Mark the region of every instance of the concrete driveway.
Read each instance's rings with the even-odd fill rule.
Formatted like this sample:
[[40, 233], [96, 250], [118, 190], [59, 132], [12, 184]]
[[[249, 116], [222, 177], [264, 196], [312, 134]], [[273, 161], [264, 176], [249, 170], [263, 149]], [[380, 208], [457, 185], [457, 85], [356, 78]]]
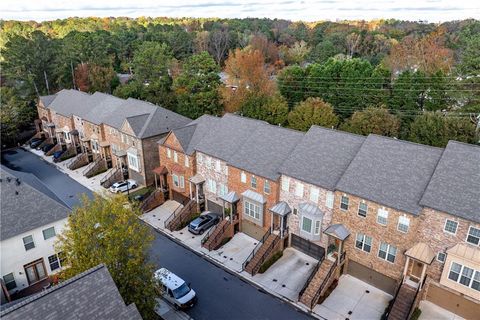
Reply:
[[461, 317], [426, 300], [420, 301], [419, 307], [422, 312], [418, 320], [434, 320], [432, 319], [439, 320], [465, 320]]
[[389, 294], [374, 287], [360, 280], [349, 275], [342, 275], [339, 280], [338, 285], [322, 304], [315, 307], [313, 312], [328, 320], [341, 319], [360, 319], [364, 320], [369, 319], [380, 319], [386, 308], [389, 302], [393, 297]]
[[283, 256], [268, 269], [265, 273], [256, 275], [252, 278], [256, 283], [260, 283], [269, 290], [277, 293], [293, 301], [297, 302], [299, 293], [318, 261], [315, 259], [293, 248], [288, 247], [283, 252]]

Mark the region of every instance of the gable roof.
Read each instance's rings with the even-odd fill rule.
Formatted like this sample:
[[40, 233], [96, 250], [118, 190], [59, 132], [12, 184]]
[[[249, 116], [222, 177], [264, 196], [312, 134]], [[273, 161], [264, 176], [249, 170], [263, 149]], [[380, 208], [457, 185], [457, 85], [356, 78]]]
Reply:
[[0, 170], [1, 181], [0, 186], [1, 199], [0, 240], [5, 240], [33, 229], [67, 218], [70, 213], [70, 209], [51, 191], [37, 178], [33, 174], [21, 173], [12, 170], [8, 170], [2, 166]]
[[49, 107], [55, 111], [55, 112], [65, 116], [71, 116], [74, 112], [78, 115], [84, 115], [90, 110], [87, 101], [90, 96], [89, 94], [77, 90], [69, 89], [64, 89], [56, 94], [56, 98], [50, 103]]
[[421, 209], [419, 202], [441, 156], [443, 149], [418, 144], [375, 135], [369, 135], [337, 184], [337, 189], [389, 207], [416, 215], [420, 213]]
[[421, 205], [464, 218], [468, 220], [480, 223], [480, 147], [454, 141], [450, 141], [445, 149], [433, 175], [420, 202]]
[[51, 103], [56, 97], [56, 95], [49, 95], [45, 96], [40, 96], [40, 100], [45, 107], [48, 107]]
[[357, 153], [366, 138], [366, 137], [316, 126], [312, 126], [281, 166], [279, 169], [280, 173], [324, 188], [329, 190], [333, 190], [341, 176]]
[[250, 132], [246, 139], [241, 144], [237, 145], [236, 150], [228, 160], [228, 163], [236, 167], [272, 180], [277, 180], [281, 174], [277, 171], [279, 167], [301, 139], [305, 133], [263, 123], [259, 123], [254, 131]]
[[1, 311], [0, 315], [2, 319], [9, 320], [49, 319], [53, 320], [72, 319], [70, 318], [81, 319], [142, 319], [134, 304], [126, 306], [116, 286], [107, 269], [104, 265], [99, 265], [51, 288], [29, 297], [21, 302], [18, 303]]

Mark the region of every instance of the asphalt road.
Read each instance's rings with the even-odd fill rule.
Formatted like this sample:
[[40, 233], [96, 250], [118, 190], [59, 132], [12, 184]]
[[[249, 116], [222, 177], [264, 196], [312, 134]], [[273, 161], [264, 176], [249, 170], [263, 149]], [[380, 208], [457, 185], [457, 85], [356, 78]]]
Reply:
[[155, 238], [151, 251], [151, 260], [159, 267], [165, 267], [191, 284], [192, 288], [196, 291], [198, 298], [197, 304], [186, 312], [196, 320], [209, 319], [209, 320], [222, 319], [228, 320], [235, 319], [271, 319], [280, 320], [313, 319], [302, 312], [297, 310], [289, 304], [258, 289], [252, 285], [227, 272], [154, 230]]
[[82, 194], [86, 194], [91, 197], [92, 193], [89, 189], [85, 187], [59, 170], [53, 165], [49, 163], [32, 153], [21, 148], [17, 148], [2, 152], [1, 157], [1, 164], [13, 170], [25, 172], [34, 174], [41, 181], [62, 200], [71, 208], [79, 203]]

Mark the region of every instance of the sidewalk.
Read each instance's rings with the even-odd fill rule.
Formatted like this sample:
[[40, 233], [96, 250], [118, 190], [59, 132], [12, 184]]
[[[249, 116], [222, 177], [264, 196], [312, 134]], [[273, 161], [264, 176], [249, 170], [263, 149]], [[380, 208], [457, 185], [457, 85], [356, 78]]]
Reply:
[[173, 306], [161, 298], [156, 298], [157, 304], [155, 308], [155, 313], [165, 320], [193, 320], [193, 318], [192, 318], [184, 312], [180, 310], [176, 310]]

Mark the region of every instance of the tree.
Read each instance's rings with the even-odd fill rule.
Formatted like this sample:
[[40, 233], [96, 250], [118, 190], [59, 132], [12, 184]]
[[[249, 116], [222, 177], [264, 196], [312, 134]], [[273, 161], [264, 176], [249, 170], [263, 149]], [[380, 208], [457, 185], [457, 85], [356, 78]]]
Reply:
[[440, 147], [445, 147], [450, 139], [468, 143], [475, 143], [476, 137], [475, 124], [470, 121], [469, 118], [464, 118], [457, 116], [445, 116], [438, 112], [428, 112], [423, 115], [417, 117], [411, 124], [409, 132], [409, 140], [415, 142]]
[[273, 42], [269, 41], [267, 37], [262, 34], [258, 34], [253, 36], [250, 40], [250, 46], [251, 46], [253, 50], [258, 50], [262, 53], [265, 58], [266, 62], [272, 64], [276, 63], [279, 58], [279, 53], [277, 48]]
[[223, 63], [231, 44], [231, 38], [229, 30], [227, 28], [218, 29], [210, 32], [209, 37], [209, 46], [208, 44], [209, 51], [219, 65]]
[[271, 124], [276, 125], [284, 125], [286, 124], [289, 111], [289, 108], [285, 98], [278, 94], [271, 97], [261, 96], [252, 95], [248, 97], [242, 106], [241, 113], [245, 116], [252, 118], [266, 121]]
[[206, 52], [202, 52], [188, 58], [185, 62], [181, 74], [173, 81], [173, 89], [176, 95], [177, 104], [176, 111], [186, 116], [194, 119], [199, 117], [204, 114], [208, 114], [219, 115], [222, 109], [218, 92], [218, 88], [220, 84], [219, 67], [210, 55]]
[[117, 76], [112, 67], [103, 67], [96, 65], [91, 65], [89, 69], [88, 79], [90, 88], [90, 92], [94, 92], [98, 91], [100, 92], [111, 93], [113, 84]]
[[153, 311], [155, 304], [155, 289], [153, 277], [153, 266], [148, 260], [148, 250], [153, 240], [153, 236], [148, 228], [140, 222], [137, 216], [141, 213], [137, 209], [126, 206], [127, 200], [124, 195], [106, 199], [97, 195], [91, 200], [84, 195], [81, 206], [74, 209], [68, 220], [67, 227], [59, 237], [59, 241], [56, 245], [56, 249], [63, 254], [67, 268], [63, 271], [61, 276], [67, 279], [97, 265], [102, 263], [106, 265], [126, 304], [135, 303], [143, 317], [147, 319], [153, 318]]
[[332, 42], [328, 40], [326, 40], [319, 43], [311, 50], [310, 55], [310, 59], [312, 62], [319, 63], [324, 63], [330, 58], [334, 56], [339, 53], [338, 49], [334, 46]]
[[283, 97], [285, 97], [291, 109], [295, 104], [304, 100], [309, 95], [306, 92], [306, 79], [307, 73], [306, 69], [296, 65], [293, 66], [289, 66], [285, 68], [278, 74], [277, 81], [278, 88]]
[[341, 125], [341, 131], [342, 130], [362, 135], [367, 135], [372, 133], [385, 136], [394, 137], [398, 137], [400, 126], [400, 121], [396, 116], [389, 113], [387, 109], [372, 107], [368, 107], [361, 111], [357, 111]]
[[319, 98], [309, 98], [304, 101], [299, 103], [288, 115], [288, 121], [289, 127], [295, 129], [303, 131], [308, 131], [311, 126], [315, 125], [327, 127], [336, 127], [339, 122], [339, 118], [334, 112], [333, 107]]
[[272, 95], [275, 91], [275, 84], [270, 78], [272, 70], [264, 62], [264, 58], [260, 51], [246, 48], [242, 50], [238, 49], [231, 53], [225, 64], [225, 71], [228, 75], [227, 86], [221, 88], [221, 94], [225, 109], [229, 112], [234, 112], [240, 110], [247, 97], [254, 95], [259, 97]]
[[311, 49], [304, 40], [299, 42], [295, 42], [291, 47], [283, 46], [280, 48], [281, 56], [287, 65], [295, 64], [299, 64], [304, 63], [311, 50]]

